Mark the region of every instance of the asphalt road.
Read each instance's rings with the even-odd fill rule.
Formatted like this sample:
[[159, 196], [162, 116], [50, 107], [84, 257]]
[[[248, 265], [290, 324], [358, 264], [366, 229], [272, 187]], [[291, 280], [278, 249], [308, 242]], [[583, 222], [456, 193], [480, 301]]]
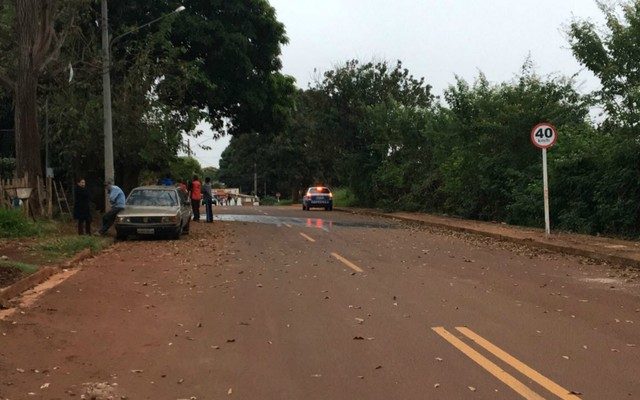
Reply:
[[214, 224], [194, 223], [191, 234], [178, 241], [142, 240], [119, 243], [40, 296], [34, 303], [0, 321], [0, 399], [128, 398], [141, 399], [640, 399], [640, 285], [620, 278], [614, 267], [598, 265], [577, 258], [529, 249], [484, 238], [409, 225], [372, 217], [285, 207], [218, 207]]

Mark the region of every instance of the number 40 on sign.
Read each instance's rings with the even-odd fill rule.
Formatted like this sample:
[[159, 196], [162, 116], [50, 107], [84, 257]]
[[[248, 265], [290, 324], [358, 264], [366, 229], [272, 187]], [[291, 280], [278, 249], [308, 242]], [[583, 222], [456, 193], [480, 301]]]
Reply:
[[534, 145], [539, 148], [543, 149], [551, 147], [556, 143], [557, 137], [557, 132], [556, 128], [552, 125], [548, 123], [542, 123], [537, 125], [532, 129], [531, 136], [531, 140]]

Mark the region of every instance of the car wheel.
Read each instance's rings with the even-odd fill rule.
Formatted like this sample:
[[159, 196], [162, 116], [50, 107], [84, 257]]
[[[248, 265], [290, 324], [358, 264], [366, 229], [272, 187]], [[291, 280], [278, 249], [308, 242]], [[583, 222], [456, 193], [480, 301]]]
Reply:
[[328, 207], [328, 211], [332, 211], [333, 210], [333, 206], [332, 205]]
[[122, 241], [126, 241], [127, 237], [128, 236], [124, 233], [119, 231], [116, 231], [116, 239]]
[[177, 240], [179, 239], [183, 231], [183, 228], [181, 224], [180, 226], [171, 236], [172, 239]]
[[183, 232], [185, 234], [189, 234], [190, 226], [190, 219], [185, 226], [184, 225]]
[[303, 203], [302, 208], [302, 210], [305, 211], [307, 210], [307, 208]]

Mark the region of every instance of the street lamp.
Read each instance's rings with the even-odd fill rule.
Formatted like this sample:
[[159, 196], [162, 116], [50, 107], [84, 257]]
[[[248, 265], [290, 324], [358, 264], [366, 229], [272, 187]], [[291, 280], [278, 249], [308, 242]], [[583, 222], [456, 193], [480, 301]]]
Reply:
[[[113, 136], [112, 127], [111, 93], [110, 78], [110, 46], [116, 41], [127, 35], [137, 31], [162, 19], [185, 10], [185, 6], [180, 6], [170, 13], [166, 14], [144, 24], [134, 28], [110, 40], [108, 30], [108, 13], [107, 0], [102, 0], [102, 25], [101, 23], [102, 34], [103, 72], [102, 70], [103, 82], [103, 107], [104, 149], [104, 159], [105, 183], [109, 181], [114, 182]], [[109, 208], [108, 196], [105, 190], [105, 209]]]

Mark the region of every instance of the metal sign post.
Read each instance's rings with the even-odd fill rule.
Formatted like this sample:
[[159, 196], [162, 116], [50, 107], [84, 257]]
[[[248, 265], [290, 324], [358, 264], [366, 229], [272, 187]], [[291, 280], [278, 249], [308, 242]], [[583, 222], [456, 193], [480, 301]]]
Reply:
[[543, 174], [543, 182], [544, 204], [545, 230], [547, 238], [550, 235], [550, 224], [549, 201], [548, 179], [547, 160], [547, 149], [542, 147]]
[[544, 213], [545, 221], [545, 233], [548, 238], [550, 234], [549, 197], [548, 182], [547, 155], [547, 149], [555, 145], [558, 136], [556, 128], [552, 125], [548, 123], [542, 123], [535, 126], [534, 127], [531, 132], [531, 140], [534, 145], [542, 150], [543, 176]]

